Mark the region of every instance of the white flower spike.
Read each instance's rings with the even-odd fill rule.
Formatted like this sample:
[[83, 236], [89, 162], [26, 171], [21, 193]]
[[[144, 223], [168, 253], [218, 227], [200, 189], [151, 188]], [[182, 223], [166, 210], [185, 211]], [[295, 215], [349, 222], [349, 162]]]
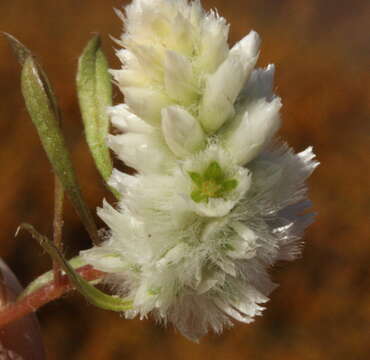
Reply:
[[311, 148], [296, 154], [286, 146], [271, 141], [280, 124], [279, 110], [282, 102], [273, 92], [274, 66], [253, 70], [259, 54], [260, 38], [254, 30], [230, 50], [227, 41], [229, 27], [225, 20], [214, 12], [205, 12], [198, 1], [176, 0], [134, 0], [126, 9], [126, 15], [120, 14], [125, 23], [125, 31], [119, 42], [124, 48], [117, 53], [123, 64], [122, 69], [111, 71], [127, 102], [108, 109], [112, 123], [122, 134], [109, 136], [108, 143], [119, 158], [138, 172], [130, 176], [114, 169], [110, 182], [122, 195], [116, 209], [105, 202], [98, 213], [111, 230], [102, 245], [82, 252], [84, 259], [96, 268], [107, 273], [107, 278], [118, 295], [132, 301], [134, 307], [124, 314], [128, 317], [152, 315], [165, 323], [170, 322], [189, 339], [197, 340], [211, 330], [218, 333], [234, 319], [248, 323], [261, 313], [270, 293], [275, 288], [266, 271], [279, 260], [293, 260], [299, 253], [301, 236], [312, 217], [302, 212], [309, 206], [306, 196], [305, 182], [316, 166]]

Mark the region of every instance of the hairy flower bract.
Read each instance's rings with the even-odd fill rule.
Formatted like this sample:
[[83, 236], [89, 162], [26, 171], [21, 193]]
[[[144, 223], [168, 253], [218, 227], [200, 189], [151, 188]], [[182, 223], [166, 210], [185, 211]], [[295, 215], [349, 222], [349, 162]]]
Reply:
[[173, 323], [180, 332], [195, 341], [211, 329], [218, 333], [234, 319], [248, 323], [261, 313], [270, 293], [275, 287], [268, 274], [268, 269], [279, 260], [293, 260], [300, 252], [300, 237], [313, 216], [304, 211], [310, 204], [306, 197], [305, 181], [317, 165], [310, 147], [296, 155], [287, 145], [272, 140], [280, 125], [281, 99], [273, 93], [274, 65], [254, 70], [260, 50], [260, 37], [253, 31], [229, 49], [228, 41], [229, 25], [215, 11], [205, 12], [198, 1], [176, 0], [134, 0], [120, 15], [125, 25], [124, 33], [118, 41], [121, 47], [116, 53], [122, 62], [122, 69], [111, 71], [125, 98], [125, 103], [109, 108], [110, 120], [119, 133], [108, 137], [108, 144], [120, 160], [137, 171], [133, 176], [114, 169], [109, 183], [122, 195], [116, 207], [105, 202], [97, 212], [109, 227], [109, 233], [101, 245], [81, 253], [85, 260], [96, 268], [107, 273], [107, 280], [118, 295], [132, 300], [134, 306], [124, 314], [128, 317], [152, 315], [160, 321]]

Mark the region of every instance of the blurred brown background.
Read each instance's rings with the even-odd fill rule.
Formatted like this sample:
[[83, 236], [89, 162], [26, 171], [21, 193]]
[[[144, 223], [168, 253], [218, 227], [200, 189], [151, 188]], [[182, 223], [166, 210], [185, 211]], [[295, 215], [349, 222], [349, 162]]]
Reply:
[[[310, 192], [318, 217], [305, 236], [306, 244], [303, 257], [296, 262], [277, 266], [272, 275], [281, 286], [273, 294], [264, 315], [251, 325], [238, 324], [221, 336], [209, 335], [198, 346], [177, 335], [172, 328], [166, 330], [149, 321], [125, 321], [116, 314], [101, 311], [90, 306], [80, 296], [70, 295], [46, 306], [38, 312], [49, 360], [122, 359], [208, 359], [303, 360], [330, 359], [361, 360], [370, 358], [370, 193], [369, 189], [370, 141], [370, 2], [363, 0], [228, 0], [203, 0], [205, 8], [216, 7], [231, 23], [231, 41], [235, 42], [252, 28], [261, 34], [264, 41], [259, 66], [274, 62], [277, 67], [276, 87], [284, 102], [282, 136], [298, 151], [313, 144], [321, 164], [310, 181]], [[12, 33], [31, 48], [44, 66], [54, 86], [63, 110], [66, 131], [74, 160], [90, 206], [95, 209], [106, 194], [95, 171], [86, 146], [76, 101], [74, 77], [78, 55], [93, 32], [100, 32], [112, 67], [118, 67], [108, 35], [118, 36], [122, 26], [111, 8], [123, 6], [122, 0], [0, 0], [0, 30]], [[0, 187], [1, 191], [0, 212], [0, 254], [16, 273], [22, 283], [26, 284], [50, 266], [48, 258], [29, 237], [23, 234], [14, 240], [14, 232], [20, 222], [32, 222], [41, 232], [50, 233], [52, 206], [52, 174], [25, 110], [19, 87], [19, 68], [4, 39], [0, 39]], [[80, 249], [89, 247], [89, 241], [71, 207], [66, 204], [65, 233], [67, 253], [72, 256]], [[121, 101], [121, 96], [117, 93], [115, 101]]]

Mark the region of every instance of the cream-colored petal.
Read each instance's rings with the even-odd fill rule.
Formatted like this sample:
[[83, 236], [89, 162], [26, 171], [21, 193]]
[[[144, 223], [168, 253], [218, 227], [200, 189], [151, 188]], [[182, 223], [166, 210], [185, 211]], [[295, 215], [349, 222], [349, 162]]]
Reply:
[[125, 100], [128, 105], [133, 112], [143, 120], [150, 124], [157, 125], [157, 127], [160, 123], [161, 117], [161, 112], [162, 108], [166, 107], [172, 103], [169, 98], [161, 92], [147, 88], [129, 87], [123, 90], [125, 96]]
[[270, 102], [263, 100], [257, 102], [250, 106], [238, 125], [233, 130], [226, 134], [225, 139], [225, 147], [230, 152], [237, 163], [241, 165], [245, 165], [256, 157], [262, 150], [265, 145], [272, 137], [276, 133], [280, 126], [280, 120], [279, 111], [281, 107], [281, 103], [280, 98], [276, 98]]
[[171, 106], [162, 110], [162, 131], [167, 144], [171, 150], [177, 157], [184, 158], [190, 155], [201, 148], [205, 143], [205, 136], [203, 130], [196, 119], [184, 109], [178, 106]]

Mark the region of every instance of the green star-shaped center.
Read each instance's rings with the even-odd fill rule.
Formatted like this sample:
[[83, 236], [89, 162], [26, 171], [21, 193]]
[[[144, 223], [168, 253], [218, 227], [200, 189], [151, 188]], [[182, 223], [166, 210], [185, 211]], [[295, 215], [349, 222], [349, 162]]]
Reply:
[[233, 190], [237, 187], [238, 183], [236, 179], [230, 179], [226, 177], [217, 161], [212, 161], [209, 165], [203, 174], [195, 172], [189, 172], [189, 176], [190, 176], [196, 188], [192, 191], [191, 196], [192, 200], [198, 203], [201, 202], [208, 202], [209, 198], [219, 198], [224, 196], [229, 192]]

